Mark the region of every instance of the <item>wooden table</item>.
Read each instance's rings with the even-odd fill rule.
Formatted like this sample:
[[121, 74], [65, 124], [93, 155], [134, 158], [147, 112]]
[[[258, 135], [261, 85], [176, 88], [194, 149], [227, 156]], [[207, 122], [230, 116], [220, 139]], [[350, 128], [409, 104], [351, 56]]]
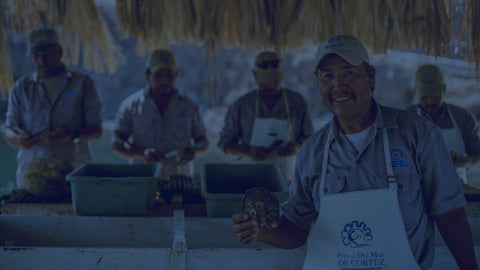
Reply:
[[477, 188], [466, 184], [464, 184], [463, 187], [465, 196], [468, 202], [479, 202], [480, 200], [480, 189]]
[[[52, 215], [56, 216], [71, 215], [76, 215], [73, 211], [72, 204], [66, 203], [7, 203], [0, 206], [0, 214], [7, 215]], [[164, 217], [173, 216], [173, 210], [184, 210], [185, 216], [194, 217], [206, 217], [207, 215], [205, 203], [191, 204], [183, 203], [183, 198], [181, 194], [174, 194], [170, 204], [167, 204], [159, 202], [155, 203], [149, 216], [155, 216]], [[464, 189], [465, 197], [468, 203], [466, 207], [467, 216], [480, 217], [480, 189], [464, 184]]]
[[[5, 215], [35, 215], [58, 216], [66, 216], [75, 215], [72, 204], [68, 203], [7, 203], [0, 206], [0, 214]], [[173, 212], [176, 210], [184, 210], [185, 216], [194, 217], [207, 217], [206, 209], [206, 205], [201, 203], [195, 204], [189, 204], [183, 203], [183, 198], [181, 194], [173, 195], [171, 203], [167, 204], [159, 202], [156, 202], [153, 207], [149, 216], [166, 217], [173, 216]]]

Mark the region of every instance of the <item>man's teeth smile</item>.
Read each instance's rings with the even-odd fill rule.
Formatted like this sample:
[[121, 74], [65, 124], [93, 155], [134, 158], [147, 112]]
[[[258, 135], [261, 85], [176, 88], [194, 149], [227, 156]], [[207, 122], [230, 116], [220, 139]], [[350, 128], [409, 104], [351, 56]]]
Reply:
[[342, 96], [338, 97], [334, 97], [333, 100], [335, 102], [344, 102], [351, 99], [351, 97], [349, 96]]

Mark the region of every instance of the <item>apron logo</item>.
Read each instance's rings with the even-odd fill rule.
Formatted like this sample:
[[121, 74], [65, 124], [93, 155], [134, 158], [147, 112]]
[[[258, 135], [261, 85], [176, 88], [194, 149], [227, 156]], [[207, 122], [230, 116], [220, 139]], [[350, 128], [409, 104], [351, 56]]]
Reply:
[[391, 161], [393, 169], [394, 168], [409, 168], [409, 162], [405, 160], [402, 160], [404, 156], [403, 152], [399, 149], [393, 149], [391, 152], [391, 157], [392, 161]]
[[73, 97], [77, 96], [77, 93], [74, 91], [71, 91], [67, 92], [63, 95], [66, 97]]
[[179, 115], [181, 117], [187, 119], [189, 118], [189, 114], [185, 112], [180, 112]]
[[344, 226], [342, 233], [343, 244], [346, 246], [349, 246], [353, 248], [368, 246], [370, 245], [369, 242], [373, 240], [372, 230], [363, 222], [358, 221], [354, 220]]
[[403, 158], [403, 152], [399, 149], [393, 149], [391, 152], [391, 156], [392, 160], [399, 160]]

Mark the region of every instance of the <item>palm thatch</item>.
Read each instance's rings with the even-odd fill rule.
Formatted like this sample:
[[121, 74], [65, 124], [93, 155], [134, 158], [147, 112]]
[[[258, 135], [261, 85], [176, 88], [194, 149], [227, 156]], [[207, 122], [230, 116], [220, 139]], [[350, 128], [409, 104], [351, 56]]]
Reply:
[[81, 49], [83, 49], [83, 66], [88, 70], [92, 70], [98, 73], [115, 73], [117, 69], [117, 64], [124, 59], [106, 24], [98, 12], [94, 0], [84, 0], [80, 1], [68, 0], [63, 0], [65, 4], [61, 26], [62, 31], [61, 36], [61, 43], [63, 47], [67, 65], [76, 65], [80, 63], [79, 58]]
[[[480, 60], [480, 19], [478, 13], [480, 9], [480, 1], [469, 0], [467, 3], [465, 10], [466, 10], [464, 18], [462, 25], [461, 33], [467, 35], [466, 41], [467, 43], [465, 47], [467, 48], [465, 56], [465, 59], [469, 60], [474, 62], [476, 67], [478, 77], [479, 64]], [[457, 42], [461, 42], [460, 38]], [[462, 35], [459, 36], [462, 37]]]
[[[15, 34], [25, 34], [38, 27], [47, 26], [54, 26], [60, 29], [61, 44], [64, 49], [64, 62], [68, 65], [76, 65], [80, 63], [80, 56], [82, 65], [88, 70], [92, 70], [98, 73], [115, 73], [119, 62], [124, 58], [103, 19], [100, 15], [95, 4], [95, 0], [84, 0], [80, 1], [70, 0], [4, 0], [0, 7], [2, 12], [2, 30], [4, 25], [10, 29]], [[9, 57], [3, 57], [0, 61], [0, 94], [5, 97], [13, 83], [9, 79], [6, 72], [2, 70], [6, 67], [11, 74], [9, 61]], [[1, 39], [0, 51], [4, 52], [7, 45], [6, 39]]]
[[13, 85], [14, 81], [10, 63], [10, 58], [8, 52], [8, 46], [4, 28], [3, 25], [0, 25], [0, 55], [3, 55], [2, 59], [0, 62], [0, 93], [7, 93], [8, 89], [9, 86]]
[[[332, 0], [328, 1], [308, 0], [137, 0], [116, 0], [115, 5], [118, 32], [120, 36], [137, 38], [137, 55], [142, 56], [153, 49], [167, 47], [175, 43], [204, 45], [214, 52], [220, 44], [226, 47], [240, 47], [248, 49], [272, 49], [278, 51], [315, 45], [334, 34], [353, 34], [360, 38], [373, 53], [384, 53], [390, 49], [420, 48], [427, 54], [438, 56], [451, 56], [452, 48], [466, 43], [464, 59], [474, 63], [478, 74], [478, 65], [480, 61], [480, 21], [479, 16], [480, 2], [473, 0], [439, 0], [427, 1], [405, 0]], [[78, 63], [82, 51], [83, 59], [82, 64], [88, 69], [98, 72], [115, 72], [116, 66], [122, 57], [113, 38], [94, 5], [94, 0], [4, 0], [1, 9], [4, 27], [10, 29], [15, 33], [25, 33], [33, 27], [47, 24], [63, 27], [62, 44], [66, 46], [66, 62], [73, 64]], [[465, 10], [460, 36], [452, 36], [452, 11], [459, 7]], [[0, 77], [0, 93], [6, 94], [11, 82]], [[5, 57], [1, 61], [0, 68], [10, 65]], [[0, 76], [5, 76], [6, 72], [0, 69]], [[6, 46], [2, 45], [0, 49], [5, 51]]]

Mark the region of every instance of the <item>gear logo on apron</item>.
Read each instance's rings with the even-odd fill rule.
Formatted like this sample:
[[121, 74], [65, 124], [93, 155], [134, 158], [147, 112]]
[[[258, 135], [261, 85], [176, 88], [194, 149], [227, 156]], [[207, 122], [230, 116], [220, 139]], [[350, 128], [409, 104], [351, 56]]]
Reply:
[[368, 227], [366, 223], [359, 221], [355, 220], [350, 222], [345, 225], [341, 235], [345, 246], [349, 246], [353, 248], [357, 248], [367, 246], [369, 246], [373, 238], [372, 230]]

